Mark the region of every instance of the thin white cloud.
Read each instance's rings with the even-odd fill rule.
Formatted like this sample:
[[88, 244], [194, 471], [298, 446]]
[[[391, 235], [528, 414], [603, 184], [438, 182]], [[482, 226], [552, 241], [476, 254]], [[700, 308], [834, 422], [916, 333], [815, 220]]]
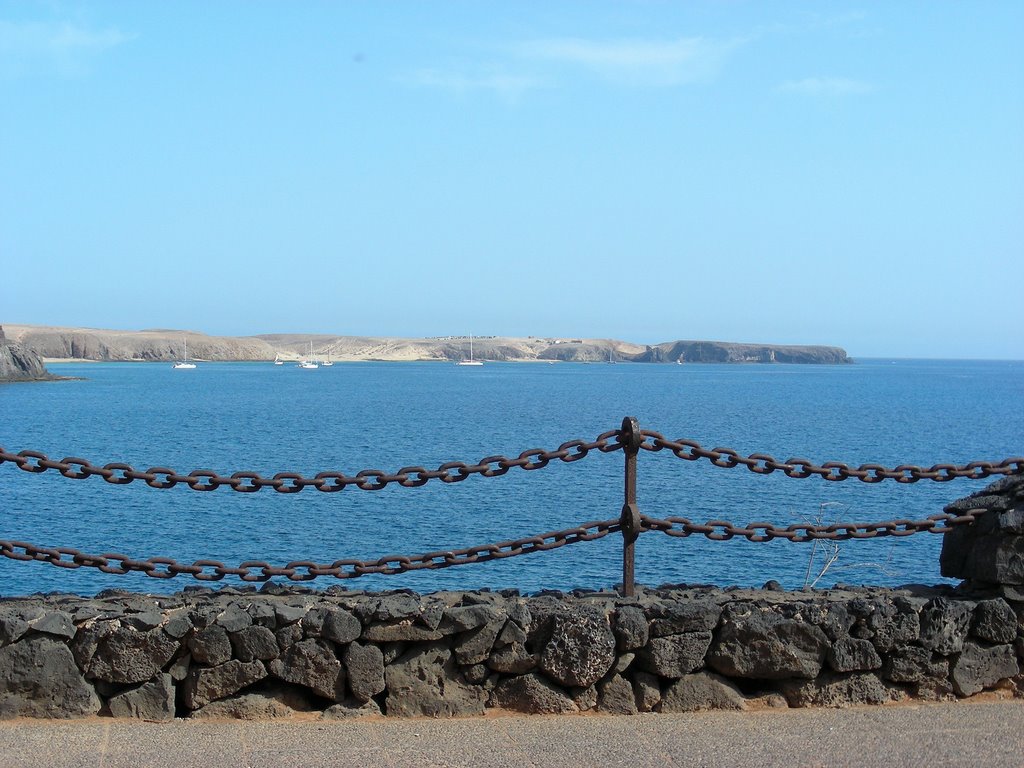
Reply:
[[89, 51], [93, 52], [105, 50], [121, 44], [130, 38], [116, 29], [110, 29], [94, 31], [67, 24], [63, 24], [54, 30], [49, 39], [49, 44], [52, 49], [67, 51]]
[[65, 74], [81, 73], [91, 57], [122, 44], [133, 38], [116, 29], [90, 29], [80, 25], [66, 22], [13, 22], [0, 19], [0, 74], [15, 75], [42, 68]]
[[407, 76], [406, 81], [414, 85], [442, 90], [462, 95], [472, 92], [490, 92], [509, 100], [517, 100], [524, 92], [543, 86], [542, 82], [533, 77], [503, 73], [466, 74], [458, 72], [435, 69], [420, 69]]
[[667, 87], [690, 83], [707, 82], [715, 79], [730, 54], [748, 39], [719, 40], [700, 37], [667, 40], [633, 39], [602, 41], [579, 38], [547, 38], [528, 40], [492, 49], [491, 54], [501, 58], [488, 69], [477, 67], [475, 72], [430, 68], [420, 69], [404, 77], [403, 81], [419, 86], [446, 90], [454, 93], [491, 92], [514, 101], [530, 90], [552, 87], [572, 77], [572, 70], [583, 71], [615, 84], [636, 87]]
[[777, 87], [779, 91], [812, 95], [833, 95], [862, 94], [871, 92], [875, 89], [871, 84], [865, 81], [845, 78], [821, 77], [813, 77], [784, 82]]
[[[801, 34], [818, 32], [822, 30], [849, 28], [857, 27], [868, 20], [868, 16], [859, 10], [836, 15], [821, 15], [816, 13], [799, 17], [795, 20], [785, 21], [779, 21], [762, 26], [759, 31], [762, 34]], [[852, 34], [859, 34], [855, 30]]]
[[626, 85], [662, 87], [713, 80], [730, 54], [745, 41], [740, 39], [722, 40], [695, 37], [670, 40], [631, 39], [627, 40], [599, 41], [576, 38], [539, 39], [521, 43], [513, 49], [520, 56], [529, 60], [561, 63], [586, 69], [607, 80]]

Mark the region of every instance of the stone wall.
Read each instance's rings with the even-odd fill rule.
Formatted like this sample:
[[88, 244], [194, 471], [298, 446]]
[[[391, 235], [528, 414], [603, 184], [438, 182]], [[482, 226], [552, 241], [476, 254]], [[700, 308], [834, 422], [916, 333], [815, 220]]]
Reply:
[[1024, 478], [1013, 476], [999, 481], [976, 493], [946, 507], [946, 511], [955, 512], [975, 508], [987, 509], [987, 513], [974, 525], [957, 528], [945, 536], [940, 561], [942, 575], [962, 579], [974, 588], [995, 590], [1015, 601], [1024, 600]]
[[[0, 600], [0, 717], [77, 717], [97, 714], [160, 721], [178, 716], [263, 718], [299, 715], [340, 718], [370, 715], [443, 717], [481, 715], [489, 706], [528, 713], [570, 713], [591, 710], [619, 714], [781, 706], [828, 706], [966, 697], [994, 687], [1020, 692], [1024, 606], [1015, 587], [971, 580], [958, 587], [850, 588], [796, 592], [667, 586], [624, 598], [609, 592], [544, 593], [526, 597], [513, 591], [418, 594], [402, 591], [374, 594], [332, 587], [324, 591], [267, 584], [259, 590], [190, 588], [172, 597], [106, 593], [93, 598], [54, 595]], [[992, 514], [1008, 520], [1021, 511], [1020, 478], [987, 489]]]

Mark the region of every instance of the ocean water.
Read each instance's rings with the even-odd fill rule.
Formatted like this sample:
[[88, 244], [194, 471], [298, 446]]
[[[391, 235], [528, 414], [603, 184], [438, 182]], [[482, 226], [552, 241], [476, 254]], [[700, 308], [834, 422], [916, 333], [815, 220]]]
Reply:
[[[382, 470], [464, 461], [594, 437], [635, 415], [643, 428], [741, 452], [849, 463], [918, 464], [996, 460], [1024, 454], [1024, 362], [862, 360], [846, 366], [586, 364], [488, 364], [477, 369], [437, 363], [348, 363], [314, 371], [255, 363], [201, 364], [195, 371], [176, 371], [166, 364], [61, 364], [50, 369], [81, 381], [0, 385], [0, 444], [9, 450], [37, 449], [54, 458], [77, 455], [97, 464], [122, 461], [141, 469], [161, 465], [180, 470], [255, 471], [259, 473]], [[52, 472], [33, 474], [0, 464], [0, 537], [91, 552], [239, 562], [256, 558], [282, 565], [293, 560], [369, 559], [495, 542], [619, 516], [624, 455], [594, 453], [581, 461], [450, 484], [432, 482], [421, 488], [286, 494], [151, 489], [142, 483], [114, 487], [98, 478], [76, 481]], [[748, 522], [858, 521], [925, 517], [988, 483], [972, 481], [867, 484], [769, 476], [677, 459], [665, 451], [639, 454], [639, 507], [644, 514]], [[649, 585], [668, 583], [758, 586], [771, 578], [796, 589], [821, 568], [822, 553], [807, 543], [675, 539], [652, 531], [637, 541], [637, 581]], [[621, 536], [525, 556], [440, 570], [342, 581], [322, 577], [312, 585], [370, 589], [518, 588], [526, 590], [612, 587], [621, 578]], [[939, 583], [940, 535], [920, 534], [911, 537], [841, 543], [838, 559], [818, 582], [866, 584]], [[55, 591], [89, 594], [109, 587], [165, 593], [198, 583], [187, 576], [161, 581], [138, 574], [119, 576], [0, 558], [0, 595]]]

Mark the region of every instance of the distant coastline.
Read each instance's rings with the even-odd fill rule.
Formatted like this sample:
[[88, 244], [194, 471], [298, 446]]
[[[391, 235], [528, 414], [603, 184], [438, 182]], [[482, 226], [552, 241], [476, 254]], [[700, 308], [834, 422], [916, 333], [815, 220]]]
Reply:
[[2, 325], [0, 325], [0, 382], [20, 382], [53, 381], [61, 378], [51, 374], [46, 370], [44, 362], [38, 354], [26, 349], [15, 341], [7, 337]]
[[[453, 362], [470, 357], [470, 336], [418, 338], [375, 337], [310, 334], [267, 334], [239, 337], [213, 336], [193, 331], [158, 329], [140, 331], [5, 324], [6, 336], [50, 363], [79, 362], [168, 362], [181, 358], [186, 340], [189, 357], [201, 361], [298, 361], [308, 356], [311, 342], [314, 356], [338, 362], [357, 361], [430, 361]], [[650, 345], [612, 339], [545, 337], [472, 337], [473, 357], [484, 361], [519, 362], [664, 363], [843, 364], [852, 362], [844, 349], [838, 346], [769, 344], [698, 340], [676, 340]]]

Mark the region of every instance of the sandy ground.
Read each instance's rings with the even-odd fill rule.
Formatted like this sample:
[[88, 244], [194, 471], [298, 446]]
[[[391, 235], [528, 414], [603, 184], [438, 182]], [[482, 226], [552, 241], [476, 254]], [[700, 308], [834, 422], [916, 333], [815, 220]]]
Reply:
[[508, 716], [447, 720], [297, 721], [226, 722], [178, 720], [165, 725], [95, 718], [85, 721], [10, 721], [0, 724], [0, 766], [59, 768], [63, 766], [145, 767], [209, 765], [227, 768], [385, 766], [472, 768], [540, 766], [626, 766], [633, 768], [700, 766], [731, 768], [864, 766], [870, 768], [1020, 767], [1024, 762], [1024, 700], [991, 700], [845, 709], [813, 709], [622, 716]]

